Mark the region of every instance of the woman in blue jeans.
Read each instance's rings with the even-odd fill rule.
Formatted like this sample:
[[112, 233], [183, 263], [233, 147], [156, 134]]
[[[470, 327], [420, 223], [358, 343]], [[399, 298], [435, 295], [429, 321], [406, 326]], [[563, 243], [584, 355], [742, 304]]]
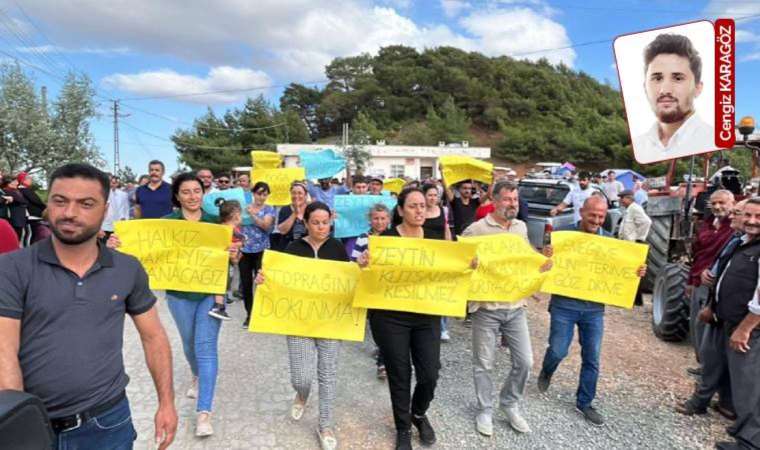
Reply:
[[[210, 293], [199, 293], [168, 290], [166, 294], [168, 308], [177, 326], [182, 342], [184, 354], [193, 375], [193, 383], [186, 396], [197, 399], [196, 412], [198, 413], [196, 424], [196, 437], [209, 436], [213, 434], [211, 419], [212, 406], [218, 370], [218, 338], [221, 321], [209, 315], [208, 311], [214, 306], [214, 295]], [[195, 173], [187, 172], [177, 175], [172, 184], [172, 201], [176, 210], [163, 218], [201, 222], [215, 222], [214, 218], [202, 211], [203, 185]], [[108, 246], [118, 246], [119, 242], [116, 236], [112, 235]], [[237, 252], [237, 248], [230, 248], [231, 252]]]

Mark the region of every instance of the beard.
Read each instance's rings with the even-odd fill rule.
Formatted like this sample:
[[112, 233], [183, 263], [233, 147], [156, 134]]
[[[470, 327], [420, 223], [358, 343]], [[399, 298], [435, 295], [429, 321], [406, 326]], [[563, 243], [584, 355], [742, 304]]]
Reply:
[[[59, 229], [59, 225], [69, 222], [71, 222], [64, 219], [62, 219], [55, 222], [56, 223], [51, 222], [50, 227], [53, 234], [61, 243], [68, 245], [79, 245], [91, 239], [98, 234], [101, 226], [93, 227], [83, 227], [81, 231], [77, 234], [72, 235], [70, 234], [65, 234]], [[78, 225], [82, 224], [77, 223]]]
[[506, 220], [510, 221], [514, 220], [517, 216], [517, 209], [511, 208], [506, 208], [503, 215]]
[[656, 111], [656, 115], [658, 120], [662, 123], [670, 124], [675, 123], [681, 122], [691, 113], [692, 109], [690, 108], [686, 110], [682, 109], [680, 103], [676, 101], [676, 105], [675, 109], [666, 112], [660, 111]]

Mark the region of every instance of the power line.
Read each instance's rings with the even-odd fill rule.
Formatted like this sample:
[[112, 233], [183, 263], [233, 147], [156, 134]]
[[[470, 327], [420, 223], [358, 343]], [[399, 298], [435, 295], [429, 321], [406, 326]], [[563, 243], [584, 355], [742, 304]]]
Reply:
[[199, 145], [189, 142], [181, 140], [174, 141], [158, 135], [141, 129], [133, 125], [126, 122], [125, 120], [120, 123], [138, 132], [162, 141], [166, 141], [175, 145], [179, 144], [180, 145], [201, 149], [218, 150], [230, 150], [243, 151], [248, 149], [244, 147], [225, 147], [213, 146]]
[[[278, 88], [286, 87], [295, 83], [291, 82], [292, 83], [283, 84], [256, 86], [245, 88], [232, 89], [190, 93], [150, 96], [134, 97], [121, 99], [127, 101], [139, 101], [164, 99], [179, 98], [208, 95], [230, 93], [238, 93], [259, 90]], [[332, 80], [321, 80], [317, 81], [310, 81], [294, 84], [311, 85], [328, 83]]]
[[57, 50], [58, 46], [53, 42], [47, 36], [41, 28], [36, 23], [26, 12], [18, 2], [14, 0], [13, 2], [16, 7], [26, 20], [28, 22], [36, 29], [46, 42], [51, 45], [50, 49], [53, 54], [58, 56], [69, 68], [75, 72], [80, 72], [72, 62], [66, 57], [64, 53]]
[[168, 116], [132, 106], [121, 102], [121, 106], [125, 107], [131, 110], [166, 120], [167, 121], [199, 129], [221, 131], [241, 132], [254, 131], [259, 131], [283, 126], [287, 126], [287, 122], [282, 122], [267, 126], [259, 127], [235, 128], [211, 127], [187, 122]]

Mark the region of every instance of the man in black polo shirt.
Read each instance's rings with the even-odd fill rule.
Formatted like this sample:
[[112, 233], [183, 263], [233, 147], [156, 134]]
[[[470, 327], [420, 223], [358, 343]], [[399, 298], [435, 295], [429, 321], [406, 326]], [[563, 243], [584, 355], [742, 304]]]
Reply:
[[736, 438], [736, 442], [720, 442], [715, 445], [719, 449], [760, 449], [760, 327], [759, 275], [760, 265], [760, 198], [755, 197], [748, 200], [744, 208], [744, 228], [745, 234], [730, 256], [719, 263], [715, 296], [711, 307], [717, 320], [717, 326], [723, 329], [727, 337], [726, 354], [730, 376], [732, 397], [737, 418], [734, 424], [727, 429], [732, 436]]
[[53, 236], [35, 245], [0, 257], [0, 389], [22, 390], [40, 397], [46, 406], [56, 435], [58, 448], [118, 449], [131, 448], [136, 436], [125, 391], [129, 379], [125, 372], [122, 355], [125, 312], [130, 315], [140, 335], [149, 368], [157, 390], [159, 406], [155, 417], [156, 439], [162, 450], [172, 442], [177, 425], [172, 378], [171, 349], [158, 315], [146, 272], [135, 258], [109, 249], [98, 243], [97, 235], [107, 209], [109, 182], [107, 175], [87, 164], [69, 164], [59, 168], [51, 175], [47, 209]]
[[137, 205], [135, 217], [144, 219], [157, 218], [161, 218], [169, 214], [173, 211], [171, 185], [163, 180], [165, 169], [164, 164], [158, 160], [154, 160], [149, 163], [149, 182], [136, 190], [136, 201]]

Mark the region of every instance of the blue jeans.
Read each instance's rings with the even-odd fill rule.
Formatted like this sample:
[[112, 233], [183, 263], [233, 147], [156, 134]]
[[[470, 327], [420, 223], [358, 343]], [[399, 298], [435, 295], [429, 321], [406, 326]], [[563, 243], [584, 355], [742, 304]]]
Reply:
[[549, 345], [546, 351], [542, 367], [542, 371], [550, 376], [554, 373], [562, 360], [566, 357], [573, 338], [575, 325], [577, 325], [581, 349], [582, 363], [578, 389], [576, 395], [576, 406], [581, 409], [590, 406], [595, 397], [597, 382], [599, 374], [599, 363], [604, 324], [604, 310], [592, 309], [569, 309], [552, 305], [550, 309], [551, 321], [550, 328]]
[[170, 312], [176, 324], [181, 337], [184, 354], [194, 376], [198, 378], [198, 395], [196, 411], [202, 411], [211, 412], [218, 370], [218, 338], [220, 330], [221, 321], [208, 315], [209, 310], [214, 306], [214, 296], [208, 296], [200, 301], [188, 300], [175, 297], [167, 293], [167, 301]]
[[129, 450], [133, 448], [133, 443], [137, 436], [131, 418], [131, 414], [128, 400], [126, 398], [109, 410], [97, 416], [90, 419], [79, 428], [69, 431], [61, 432], [56, 435], [56, 450], [81, 450], [96, 449]]

